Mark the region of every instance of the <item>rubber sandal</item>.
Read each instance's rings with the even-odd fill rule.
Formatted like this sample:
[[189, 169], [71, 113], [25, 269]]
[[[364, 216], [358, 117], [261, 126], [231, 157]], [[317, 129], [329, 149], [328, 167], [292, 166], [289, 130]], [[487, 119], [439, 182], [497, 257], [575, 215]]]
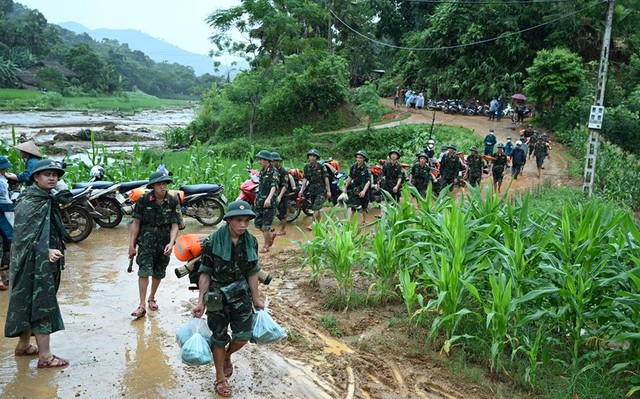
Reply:
[[286, 231], [278, 230], [280, 231], [276, 231], [274, 234], [278, 236], [286, 235]]
[[229, 361], [225, 361], [223, 371], [224, 369], [224, 374], [226, 378], [232, 377], [234, 369], [233, 364]]
[[0, 291], [7, 291], [8, 289], [8, 287], [2, 282], [0, 282]]
[[228, 383], [226, 379], [216, 381], [214, 385], [216, 393], [220, 396], [223, 397], [230, 397], [232, 393], [231, 388]]
[[146, 315], [146, 311], [144, 307], [140, 306], [130, 315], [132, 316], [136, 319], [138, 319], [145, 316]]
[[69, 365], [69, 361], [64, 359], [62, 359], [54, 355], [53, 355], [51, 359], [47, 361], [38, 360], [37, 368], [49, 368], [64, 367], [68, 365]]
[[148, 300], [149, 307], [151, 311], [155, 311], [159, 310], [159, 308], [157, 304], [156, 300]]
[[30, 345], [25, 349], [16, 349], [15, 348], [14, 353], [16, 357], [27, 356], [34, 356], [39, 354], [39, 350], [36, 346]]
[[269, 252], [269, 248], [263, 247], [258, 251], [261, 253], [265, 253]]

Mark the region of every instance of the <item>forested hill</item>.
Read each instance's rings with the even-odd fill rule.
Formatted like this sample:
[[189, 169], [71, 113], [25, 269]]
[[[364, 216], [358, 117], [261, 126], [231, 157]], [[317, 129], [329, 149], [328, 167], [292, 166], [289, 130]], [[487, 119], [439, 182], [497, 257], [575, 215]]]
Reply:
[[[46, 17], [37, 10], [32, 10], [12, 0], [0, 0], [0, 87], [18, 87], [46, 89], [68, 95], [96, 94], [138, 90], [160, 97], [169, 98], [184, 98], [198, 96], [217, 82], [224, 82], [224, 78], [206, 74], [196, 77], [193, 68], [175, 63], [157, 62], [141, 51], [131, 49], [126, 43], [105, 39], [98, 42], [85, 33], [78, 34], [54, 24], [48, 23]], [[210, 65], [213, 72], [213, 59]]]

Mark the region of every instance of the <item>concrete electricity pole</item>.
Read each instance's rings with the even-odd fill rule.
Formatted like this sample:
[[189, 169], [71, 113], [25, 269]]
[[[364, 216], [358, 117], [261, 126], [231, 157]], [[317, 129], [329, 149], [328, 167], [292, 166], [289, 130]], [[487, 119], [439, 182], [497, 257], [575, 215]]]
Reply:
[[602, 126], [604, 111], [603, 103], [607, 76], [612, 24], [615, 0], [604, 0], [609, 2], [608, 3], [601, 53], [594, 103], [591, 108], [588, 126], [589, 128], [589, 136], [587, 146], [582, 190], [591, 196], [593, 191], [593, 187], [596, 169], [596, 163], [600, 138], [600, 130]]

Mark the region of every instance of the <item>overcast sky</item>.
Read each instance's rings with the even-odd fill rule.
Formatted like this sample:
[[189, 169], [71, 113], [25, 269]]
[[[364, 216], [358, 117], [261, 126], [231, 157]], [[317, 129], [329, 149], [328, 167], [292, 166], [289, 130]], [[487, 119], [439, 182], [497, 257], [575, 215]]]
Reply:
[[136, 29], [192, 52], [200, 54], [207, 54], [213, 48], [208, 39], [214, 31], [203, 21], [211, 13], [217, 9], [225, 9], [239, 3], [239, 0], [13, 0], [32, 9], [37, 9], [44, 15], [48, 22], [56, 24], [72, 21], [79, 23], [90, 29], [108, 28], [113, 29]]

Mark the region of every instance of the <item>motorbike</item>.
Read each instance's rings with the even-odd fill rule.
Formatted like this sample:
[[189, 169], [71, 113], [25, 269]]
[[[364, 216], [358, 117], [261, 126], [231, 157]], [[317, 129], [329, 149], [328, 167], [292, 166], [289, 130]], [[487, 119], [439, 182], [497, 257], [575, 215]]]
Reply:
[[254, 204], [256, 199], [259, 182], [259, 171], [253, 169], [249, 169], [250, 178], [242, 183], [240, 187], [240, 193], [236, 200], [241, 200], [249, 203], [250, 204]]
[[[205, 226], [213, 226], [221, 222], [225, 213], [225, 207], [227, 204], [227, 200], [223, 193], [224, 189], [224, 185], [212, 184], [199, 184], [195, 185], [185, 185], [181, 186], [178, 193], [178, 197], [181, 201], [182, 212], [186, 216], [192, 217]], [[180, 192], [184, 195], [181, 199]]]
[[[69, 190], [73, 196], [72, 201], [62, 204], [60, 208], [62, 217], [62, 222], [70, 237], [69, 241], [75, 243], [85, 240], [91, 234], [94, 224], [94, 218], [97, 214], [89, 202], [89, 197], [93, 188], [89, 187]], [[92, 208], [92, 211], [87, 210]]]

